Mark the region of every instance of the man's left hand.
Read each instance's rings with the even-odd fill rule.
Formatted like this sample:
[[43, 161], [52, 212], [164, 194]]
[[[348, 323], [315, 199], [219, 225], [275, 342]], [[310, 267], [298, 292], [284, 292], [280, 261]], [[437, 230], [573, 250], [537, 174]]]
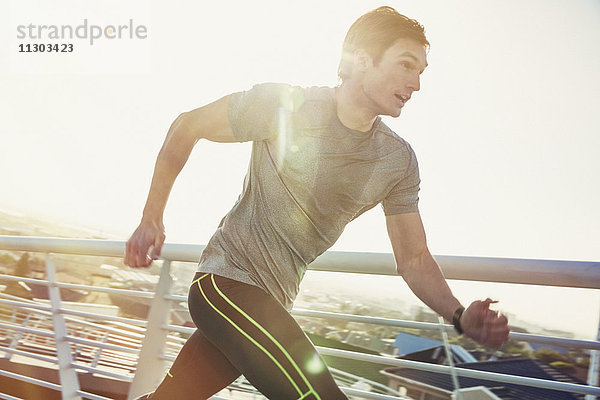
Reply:
[[488, 298], [484, 301], [474, 301], [463, 313], [460, 319], [460, 323], [465, 335], [470, 337], [478, 342], [482, 344], [491, 346], [497, 348], [501, 347], [508, 339], [509, 330], [507, 318], [503, 315], [499, 315], [497, 311], [490, 310], [489, 305], [497, 302]]

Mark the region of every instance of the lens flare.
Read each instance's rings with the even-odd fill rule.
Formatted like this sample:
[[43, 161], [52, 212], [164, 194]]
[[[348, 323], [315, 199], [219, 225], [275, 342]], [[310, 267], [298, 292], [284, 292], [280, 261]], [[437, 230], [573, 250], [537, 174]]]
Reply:
[[326, 367], [322, 360], [321, 359], [317, 354], [315, 354], [306, 362], [305, 369], [305, 370], [311, 374], [318, 374], [322, 373], [325, 369]]

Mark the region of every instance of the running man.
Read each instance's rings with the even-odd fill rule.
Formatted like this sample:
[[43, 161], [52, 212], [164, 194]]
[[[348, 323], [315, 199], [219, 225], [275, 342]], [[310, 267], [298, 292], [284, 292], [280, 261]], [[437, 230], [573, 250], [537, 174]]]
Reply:
[[374, 206], [382, 204], [398, 272], [421, 300], [455, 325], [456, 329], [483, 344], [499, 347], [508, 339], [507, 319], [488, 308], [492, 300], [476, 301], [465, 309], [452, 294], [438, 266], [430, 254], [418, 208], [419, 173], [416, 157], [410, 145], [381, 122], [380, 115], [399, 116], [403, 107], [420, 88], [420, 76], [427, 66], [428, 43], [422, 25], [389, 7], [381, 7], [360, 17], [350, 28], [345, 39], [338, 73], [342, 83], [335, 88], [323, 87], [300, 88], [282, 84], [260, 84], [247, 91], [231, 94], [203, 107], [182, 114], [172, 123], [157, 160], [141, 223], [127, 243], [125, 263], [132, 267], [148, 267], [160, 254], [164, 239], [163, 213], [172, 186], [197, 141], [204, 139], [216, 142], [253, 142], [251, 160], [240, 197], [224, 218], [202, 254], [189, 294], [189, 309], [197, 329], [184, 346], [164, 380], [150, 398], [155, 399], [205, 399], [221, 390], [242, 374], [266, 397], [277, 400], [328, 400], [345, 399], [316, 350], [289, 313], [307, 265], [333, 245], [348, 223]]

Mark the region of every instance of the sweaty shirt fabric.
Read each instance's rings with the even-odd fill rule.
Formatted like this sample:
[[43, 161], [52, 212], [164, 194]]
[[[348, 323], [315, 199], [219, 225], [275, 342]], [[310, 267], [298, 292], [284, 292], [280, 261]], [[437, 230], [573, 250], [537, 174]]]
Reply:
[[291, 309], [307, 265], [333, 245], [349, 222], [381, 202], [385, 215], [417, 212], [418, 208], [419, 173], [416, 157], [410, 145], [391, 130], [378, 118], [369, 132], [354, 131], [344, 126], [337, 117], [334, 89], [327, 87], [302, 88], [283, 84], [267, 83], [254, 86], [251, 90], [233, 94], [230, 99], [228, 117], [234, 135], [240, 142], [253, 141], [251, 158], [241, 194], [233, 207], [222, 220], [203, 252], [198, 267], [198, 272], [210, 273], [259, 287], [272, 295], [287, 309]]

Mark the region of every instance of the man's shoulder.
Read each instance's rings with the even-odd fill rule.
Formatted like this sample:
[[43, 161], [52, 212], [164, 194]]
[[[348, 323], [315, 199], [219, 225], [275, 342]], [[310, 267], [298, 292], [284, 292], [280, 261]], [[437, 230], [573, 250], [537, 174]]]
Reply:
[[307, 87], [302, 89], [304, 92], [307, 99], [319, 101], [319, 100], [324, 101], [332, 101], [335, 97], [334, 92], [334, 88], [326, 86], [313, 86]]
[[245, 92], [240, 92], [240, 94], [246, 93], [250, 94], [254, 98], [267, 98], [278, 103], [285, 108], [289, 108], [295, 112], [307, 103], [331, 103], [334, 98], [334, 88], [323, 86], [314, 86], [306, 87], [278, 82], [265, 82], [256, 84], [249, 90]]
[[375, 136], [387, 141], [392, 145], [407, 149], [407, 150], [412, 151], [412, 149], [408, 141], [403, 138], [399, 135], [380, 119], [379, 120], [375, 129]]

